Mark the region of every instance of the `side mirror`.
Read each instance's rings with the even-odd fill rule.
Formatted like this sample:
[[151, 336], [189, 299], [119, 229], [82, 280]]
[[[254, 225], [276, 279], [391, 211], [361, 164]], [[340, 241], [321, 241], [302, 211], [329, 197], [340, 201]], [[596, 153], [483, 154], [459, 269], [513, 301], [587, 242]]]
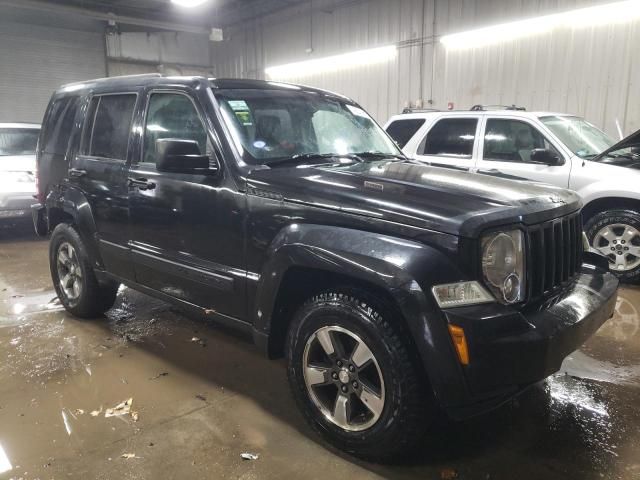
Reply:
[[564, 165], [565, 161], [555, 152], [549, 149], [532, 149], [530, 159], [533, 162], [547, 165], [552, 166], [559, 166]]
[[209, 156], [201, 154], [199, 146], [197, 142], [192, 140], [174, 139], [158, 139], [156, 142], [156, 150], [157, 152], [156, 165], [157, 170], [163, 172], [201, 174], [208, 174], [217, 172], [217, 168], [211, 168], [209, 162]]

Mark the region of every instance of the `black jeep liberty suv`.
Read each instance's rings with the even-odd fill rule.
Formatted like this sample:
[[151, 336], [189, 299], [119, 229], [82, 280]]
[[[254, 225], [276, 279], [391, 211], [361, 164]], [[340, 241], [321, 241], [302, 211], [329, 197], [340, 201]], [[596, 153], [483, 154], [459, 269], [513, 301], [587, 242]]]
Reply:
[[412, 450], [440, 410], [456, 420], [491, 409], [558, 370], [564, 358], [593, 334], [614, 311], [617, 281], [608, 271], [607, 259], [584, 250], [579, 197], [567, 190], [412, 163], [361, 107], [346, 97], [316, 89], [273, 82], [145, 75], [90, 81], [64, 86], [54, 94], [45, 115], [37, 153], [39, 201], [33, 212], [37, 232], [50, 236], [50, 266], [55, 288], [66, 309], [79, 318], [95, 318], [113, 306], [120, 283], [247, 332], [269, 357], [287, 356], [289, 382], [297, 403], [310, 425], [336, 448], [373, 461], [389, 461]]

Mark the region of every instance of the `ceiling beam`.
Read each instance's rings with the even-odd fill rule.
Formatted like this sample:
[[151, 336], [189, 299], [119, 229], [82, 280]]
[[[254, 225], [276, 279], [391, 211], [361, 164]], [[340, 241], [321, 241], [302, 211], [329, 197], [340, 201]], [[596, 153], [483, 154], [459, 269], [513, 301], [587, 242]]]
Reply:
[[162, 30], [183, 32], [206, 35], [210, 33], [208, 28], [191, 25], [167, 22], [100, 12], [84, 8], [55, 4], [47, 3], [37, 0], [0, 0], [0, 6], [7, 6], [16, 8], [36, 10], [54, 13], [59, 13], [82, 16], [103, 21], [114, 21], [121, 24], [138, 26]]

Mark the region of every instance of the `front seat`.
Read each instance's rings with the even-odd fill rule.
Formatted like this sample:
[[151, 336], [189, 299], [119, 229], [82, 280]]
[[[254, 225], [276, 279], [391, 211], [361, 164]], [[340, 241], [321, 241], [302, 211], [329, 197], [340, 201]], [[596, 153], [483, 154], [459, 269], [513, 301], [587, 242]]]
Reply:
[[273, 148], [279, 146], [281, 140], [279, 136], [281, 124], [280, 120], [277, 116], [269, 115], [265, 115], [258, 118], [256, 124], [256, 132], [255, 136], [256, 140], [260, 140], [265, 142], [266, 146]]
[[535, 146], [534, 143], [534, 139], [529, 129], [521, 129], [517, 131], [516, 138], [516, 146], [519, 155], [522, 162], [530, 162], [531, 158], [531, 153]]

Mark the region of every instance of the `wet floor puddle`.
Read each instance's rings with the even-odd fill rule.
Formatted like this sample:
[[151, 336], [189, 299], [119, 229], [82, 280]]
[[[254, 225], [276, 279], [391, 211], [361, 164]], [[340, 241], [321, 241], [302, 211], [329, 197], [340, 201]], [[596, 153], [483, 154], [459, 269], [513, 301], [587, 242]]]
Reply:
[[[238, 479], [250, 468], [268, 468], [247, 478], [324, 478], [324, 471], [335, 477], [442, 478], [442, 472], [454, 471], [456, 478], [536, 478], [640, 478], [640, 289], [622, 289], [615, 315], [586, 345], [566, 360], [561, 371], [496, 412], [458, 424], [436, 424], [422, 456], [415, 464], [393, 467], [370, 466], [326, 450], [305, 427], [290, 398], [282, 362], [266, 362], [247, 341], [221, 331], [209, 322], [190, 319], [166, 304], [125, 288], [121, 289], [116, 305], [103, 320], [83, 321], [70, 317], [62, 308], [52, 290], [0, 287], [0, 478], [163, 478], [163, 465], [182, 478], [220, 478], [231, 470]], [[263, 452], [249, 468], [238, 456], [249, 445]], [[128, 413], [105, 417], [108, 408], [113, 408], [133, 397]], [[305, 472], [302, 476], [283, 476], [283, 472]], [[172, 456], [178, 450], [185, 458]]]

